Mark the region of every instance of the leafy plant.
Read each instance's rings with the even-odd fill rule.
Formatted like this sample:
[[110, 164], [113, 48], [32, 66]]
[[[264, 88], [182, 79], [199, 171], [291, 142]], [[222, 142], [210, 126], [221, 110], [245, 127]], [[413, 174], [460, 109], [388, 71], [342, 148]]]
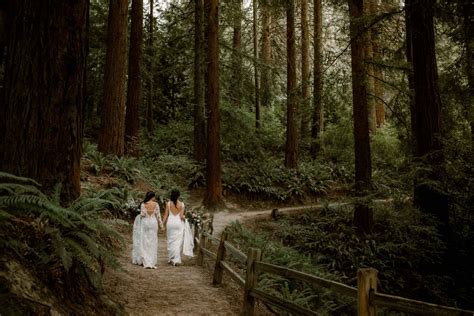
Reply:
[[98, 215], [100, 211], [110, 206], [110, 201], [102, 199], [82, 197], [66, 208], [56, 203], [38, 189], [38, 185], [35, 181], [5, 173], [0, 173], [0, 229], [0, 246], [4, 252], [33, 267], [45, 283], [55, 279], [54, 288], [62, 297], [68, 291], [67, 297], [74, 297], [78, 299], [85, 296], [85, 292], [97, 292], [101, 290], [101, 276], [106, 266], [118, 268], [118, 263], [112, 251], [122, 245], [121, 236], [111, 227], [102, 222]]

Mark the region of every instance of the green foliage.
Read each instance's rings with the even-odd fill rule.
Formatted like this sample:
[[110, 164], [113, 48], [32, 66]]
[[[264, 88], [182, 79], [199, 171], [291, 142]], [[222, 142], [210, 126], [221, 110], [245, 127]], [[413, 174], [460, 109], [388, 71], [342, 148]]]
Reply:
[[[281, 166], [281, 162], [273, 160], [259, 161], [259, 168], [255, 169], [255, 163], [241, 164], [237, 165], [228, 163], [225, 166], [223, 174], [223, 185], [226, 190], [232, 191], [238, 193], [242, 193], [257, 197], [278, 200], [278, 201], [299, 200], [303, 200], [306, 196], [317, 195], [322, 195], [326, 193], [333, 182], [330, 172], [330, 169], [323, 165], [308, 163], [302, 163], [300, 169], [296, 170], [287, 169]], [[239, 170], [238, 174], [231, 170]]]
[[110, 201], [102, 199], [82, 197], [66, 208], [61, 206], [39, 191], [33, 180], [0, 173], [1, 182], [0, 187], [0, 246], [5, 253], [32, 267], [44, 282], [54, 281], [54, 290], [63, 295], [67, 291], [69, 297], [84, 297], [84, 293], [101, 291], [101, 275], [105, 266], [116, 268], [119, 266], [112, 251], [122, 245], [122, 238], [113, 228], [101, 221], [99, 214], [104, 208], [110, 205]]
[[[436, 220], [402, 203], [397, 203], [392, 206], [375, 208], [375, 226], [371, 235], [358, 236], [352, 226], [352, 208], [345, 207], [331, 208], [327, 207], [319, 211], [309, 211], [293, 216], [283, 216], [277, 221], [262, 220], [252, 224], [251, 229], [247, 229], [235, 222], [229, 231], [232, 242], [245, 251], [249, 247], [261, 248], [264, 261], [306, 272], [356, 286], [356, 273], [358, 268], [373, 267], [379, 271], [379, 288], [382, 292], [450, 305], [463, 304], [468, 307], [471, 279], [465, 272], [469, 270], [473, 263], [468, 254], [473, 250], [472, 230], [474, 218], [466, 213], [455, 226], [459, 228], [449, 242], [444, 241], [438, 236]], [[279, 280], [264, 274], [262, 278], [263, 285], [271, 287], [275, 292], [284, 293], [284, 285], [287, 280]], [[347, 301], [340, 301], [340, 312], [347, 311], [343, 306]], [[289, 287], [298, 288], [298, 284], [291, 281]], [[445, 261], [448, 256], [449, 264]]]

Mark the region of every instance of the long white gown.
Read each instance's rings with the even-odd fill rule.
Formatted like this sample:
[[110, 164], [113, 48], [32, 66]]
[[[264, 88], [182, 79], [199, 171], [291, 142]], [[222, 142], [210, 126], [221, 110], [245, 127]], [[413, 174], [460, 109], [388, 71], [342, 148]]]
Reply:
[[[168, 217], [166, 225], [167, 233], [167, 239], [168, 261], [173, 264], [181, 264], [181, 254], [183, 245], [184, 231], [185, 227], [184, 222], [180, 217], [180, 211], [175, 215], [170, 209], [172, 202], [168, 202], [167, 206], [168, 210]], [[184, 213], [184, 202], [182, 205]]]
[[155, 268], [157, 263], [158, 239], [158, 224], [162, 225], [159, 205], [157, 204], [152, 214], [149, 215], [143, 203], [140, 209], [140, 214], [136, 216], [133, 228], [133, 240], [132, 259], [132, 263], [139, 265], [142, 265], [146, 268]]

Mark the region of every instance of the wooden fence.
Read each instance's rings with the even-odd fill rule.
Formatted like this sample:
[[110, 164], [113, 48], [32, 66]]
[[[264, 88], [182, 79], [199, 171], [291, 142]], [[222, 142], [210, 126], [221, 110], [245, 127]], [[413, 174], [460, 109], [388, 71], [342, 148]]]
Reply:
[[[241, 315], [254, 315], [255, 300], [260, 301], [296, 315], [317, 315], [317, 313], [280, 297], [273, 296], [258, 289], [257, 279], [258, 273], [265, 272], [283, 277], [307, 282], [332, 291], [336, 293], [357, 299], [357, 310], [359, 316], [369, 316], [376, 315], [376, 307], [387, 307], [394, 310], [425, 315], [467, 315], [474, 316], [474, 311], [464, 310], [385, 294], [377, 292], [377, 270], [371, 268], [359, 269], [357, 273], [357, 288], [302, 272], [263, 262], [261, 256], [261, 250], [257, 248], [250, 248], [246, 255], [227, 241], [227, 231], [223, 232], [220, 239], [208, 233], [207, 228], [212, 224], [211, 220], [203, 223], [203, 229], [195, 232], [195, 245], [197, 252], [197, 265], [203, 266], [205, 256], [215, 261], [213, 277], [213, 284], [218, 285], [222, 283], [222, 278], [224, 271], [234, 280], [243, 291], [243, 303]], [[245, 265], [246, 269], [245, 278], [233, 270], [226, 258], [230, 255], [233, 260]], [[213, 253], [206, 246], [209, 242], [218, 245], [217, 253]]]

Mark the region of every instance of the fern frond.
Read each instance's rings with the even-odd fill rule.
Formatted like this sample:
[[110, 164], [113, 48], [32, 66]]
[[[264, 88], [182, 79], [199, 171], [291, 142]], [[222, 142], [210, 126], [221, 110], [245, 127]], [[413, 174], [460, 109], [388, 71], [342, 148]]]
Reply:
[[40, 187], [41, 185], [33, 179], [24, 177], [17, 176], [9, 173], [4, 172], [0, 172], [0, 182], [4, 182], [17, 183], [33, 185]]
[[75, 201], [68, 209], [73, 212], [75, 212], [79, 214], [83, 214], [92, 212], [96, 212], [108, 208], [106, 207], [110, 207], [114, 204], [113, 203], [105, 199], [97, 198], [82, 198], [80, 199]]
[[80, 231], [76, 231], [71, 234], [71, 235], [76, 237], [85, 244], [87, 249], [95, 258], [99, 257], [100, 253], [99, 249], [96, 242], [91, 236], [84, 233]]
[[15, 195], [29, 193], [38, 195], [42, 195], [42, 193], [36, 186], [28, 184], [23, 184], [13, 183], [7, 182], [9, 183], [0, 183], [0, 192], [6, 193], [11, 195]]
[[99, 271], [99, 266], [97, 260], [86, 251], [83, 246], [76, 241], [70, 238], [66, 238], [65, 241], [66, 249], [68, 249], [73, 257], [74, 258], [80, 262], [84, 267], [89, 269], [95, 272]]
[[73, 260], [70, 254], [66, 249], [65, 246], [65, 242], [61, 235], [60, 231], [56, 228], [50, 228], [45, 230], [46, 233], [51, 236], [53, 255], [55, 255], [61, 259], [61, 262], [66, 271], [69, 271], [72, 265]]
[[0, 196], [0, 208], [19, 209], [37, 214], [45, 215], [52, 220], [56, 222], [61, 222], [62, 226], [63, 225], [73, 226], [74, 225], [71, 221], [67, 216], [68, 215], [79, 218], [77, 215], [59, 206], [53, 204], [43, 197], [39, 197], [34, 195], [21, 195], [17, 196]]

